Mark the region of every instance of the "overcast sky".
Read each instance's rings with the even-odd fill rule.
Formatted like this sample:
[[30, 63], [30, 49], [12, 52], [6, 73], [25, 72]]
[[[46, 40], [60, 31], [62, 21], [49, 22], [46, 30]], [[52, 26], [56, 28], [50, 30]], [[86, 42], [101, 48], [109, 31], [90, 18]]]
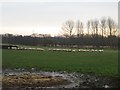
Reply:
[[46, 34], [44, 33], [55, 35], [59, 33], [61, 29], [62, 23], [66, 22], [65, 21], [70, 19], [75, 21], [79, 20], [86, 24], [86, 21], [92, 19], [101, 19], [101, 17], [106, 16], [106, 17], [110, 16], [112, 18], [117, 22], [118, 22], [118, 3], [116, 2], [3, 2], [1, 3], [0, 4], [0, 20], [3, 22], [0, 22], [1, 27], [0, 29], [0, 33], [6, 33], [21, 34], [26, 35], [34, 33], [39, 33]]

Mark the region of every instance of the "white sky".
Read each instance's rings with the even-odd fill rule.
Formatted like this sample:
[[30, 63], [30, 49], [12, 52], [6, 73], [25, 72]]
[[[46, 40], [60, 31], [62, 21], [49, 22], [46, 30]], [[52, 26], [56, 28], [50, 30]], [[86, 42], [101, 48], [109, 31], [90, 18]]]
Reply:
[[[33, 2], [26, 2], [29, 0], [24, 0], [24, 2], [20, 1], [22, 2], [14, 2], [14, 0], [9, 0], [13, 2], [8, 2], [5, 0], [4, 1], [2, 0], [0, 4], [0, 33], [4, 33], [21, 34], [26, 35], [34, 33], [45, 34], [45, 33], [48, 34], [56, 35], [60, 32], [62, 24], [63, 23], [67, 20], [71, 19], [72, 20], [76, 21], [79, 20], [86, 24], [86, 21], [90, 19], [99, 19], [103, 16], [109, 17], [107, 16], [109, 16], [115, 20], [117, 23], [118, 19], [118, 4], [117, 0], [105, 0], [110, 2], [88, 2], [89, 1], [95, 1], [93, 0], [84, 0], [87, 2], [76, 2], [75, 1], [79, 1], [78, 0], [74, 0], [74, 1], [75, 2], [69, 2], [72, 1], [73, 1], [73, 0], [69, 0], [71, 1], [67, 2], [46, 2], [49, 1], [49, 0], [45, 0], [45, 2], [39, 2], [36, 0]], [[116, 1], [117, 2], [112, 2], [112, 1]], [[103, 0], [99, 0], [97, 1], [101, 1]], [[55, 1], [53, 0], [51, 0], [51, 1]], [[34, 0], [30, 0], [32, 1]]]

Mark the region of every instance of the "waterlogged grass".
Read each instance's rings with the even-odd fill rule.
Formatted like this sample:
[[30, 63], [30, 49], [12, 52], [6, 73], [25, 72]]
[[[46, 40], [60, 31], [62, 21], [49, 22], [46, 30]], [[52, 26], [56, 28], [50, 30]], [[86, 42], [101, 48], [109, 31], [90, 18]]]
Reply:
[[26, 69], [32, 68], [36, 68], [41, 70], [54, 71], [62, 71], [75, 72], [90, 73], [94, 73], [98, 75], [101, 75], [114, 76], [118, 74], [118, 54], [117, 50], [106, 50], [103, 52], [66, 52], [42, 51], [34, 51], [16, 50], [3, 50], [3, 54], [2, 52], [3, 58], [2, 63], [3, 68], [28, 68]]

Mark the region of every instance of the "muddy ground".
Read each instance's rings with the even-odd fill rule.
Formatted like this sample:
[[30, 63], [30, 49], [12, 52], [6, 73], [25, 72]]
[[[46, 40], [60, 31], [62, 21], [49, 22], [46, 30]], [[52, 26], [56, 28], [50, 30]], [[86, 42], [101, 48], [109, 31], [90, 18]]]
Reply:
[[70, 73], [68, 73], [64, 71], [58, 72], [51, 72], [39, 71], [32, 68], [31, 70], [19, 69], [4, 69], [0, 77], [2, 80], [2, 90], [41, 90], [52, 89], [50, 90], [57, 89], [63, 89], [67, 88], [70, 89], [77, 88], [75, 89], [84, 88], [118, 88], [118, 84], [119, 78], [117, 77], [108, 77], [98, 76], [91, 74], [87, 75], [89, 74], [74, 73], [76, 72]]

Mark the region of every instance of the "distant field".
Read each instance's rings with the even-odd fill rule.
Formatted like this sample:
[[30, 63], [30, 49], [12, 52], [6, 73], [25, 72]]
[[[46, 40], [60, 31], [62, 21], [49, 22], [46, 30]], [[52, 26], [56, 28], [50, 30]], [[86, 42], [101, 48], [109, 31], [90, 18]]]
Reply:
[[3, 50], [2, 57], [3, 58], [2, 63], [3, 68], [28, 68], [26, 69], [32, 68], [36, 68], [41, 70], [54, 71], [62, 71], [75, 72], [90, 73], [94, 73], [98, 75], [116, 76], [114, 75], [118, 74], [118, 54], [117, 50], [104, 50], [104, 52], [63, 52], [45, 51], [36, 51], [18, 50]]

